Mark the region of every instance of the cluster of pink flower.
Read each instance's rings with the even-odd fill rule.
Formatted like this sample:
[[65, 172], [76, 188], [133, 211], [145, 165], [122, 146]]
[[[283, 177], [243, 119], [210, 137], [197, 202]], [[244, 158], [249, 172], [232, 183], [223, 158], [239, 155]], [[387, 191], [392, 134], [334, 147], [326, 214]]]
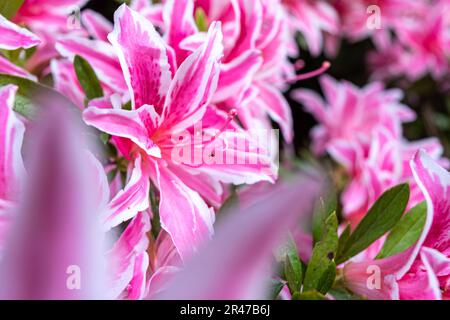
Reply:
[[[99, 202], [103, 231], [122, 230], [106, 257], [114, 273], [110, 282], [108, 298], [140, 299], [154, 296], [214, 232], [215, 215], [229, 196], [232, 185], [251, 185], [262, 182], [275, 183], [278, 172], [276, 138], [271, 121], [277, 122], [286, 145], [293, 141], [293, 121], [289, 104], [283, 94], [289, 83], [308, 75], [296, 75], [296, 67], [291, 58], [298, 54], [294, 33], [302, 33], [313, 56], [321, 53], [324, 41], [327, 52], [335, 51], [338, 37], [356, 40], [372, 35], [378, 51], [371, 59], [375, 65], [382, 55], [384, 67], [375, 69], [381, 77], [402, 74], [415, 79], [429, 72], [438, 79], [449, 70], [450, 42], [450, 21], [443, 12], [450, 6], [446, 0], [412, 2], [396, 0], [377, 1], [386, 27], [381, 30], [369, 30], [366, 26], [368, 1], [220, 0], [167, 0], [154, 5], [149, 0], [134, 0], [117, 8], [113, 24], [95, 11], [82, 10], [80, 26], [68, 23], [68, 15], [88, 1], [84, 0], [45, 1], [27, 0], [9, 20], [0, 15], [0, 73], [25, 78], [34, 82], [51, 76], [54, 89], [66, 97], [81, 110], [84, 123], [101, 131], [104, 143], [115, 151], [100, 162], [90, 154], [89, 159], [99, 183]], [[313, 131], [313, 150], [318, 155], [328, 154], [344, 167], [350, 180], [342, 195], [344, 219], [355, 227], [379, 197], [389, 188], [404, 182], [411, 184], [410, 208], [426, 199], [428, 206], [427, 219], [421, 237], [410, 249], [384, 259], [374, 259], [384, 241], [378, 240], [351, 261], [340, 266], [347, 287], [355, 293], [371, 298], [438, 299], [450, 296], [450, 174], [442, 168], [448, 166], [440, 142], [433, 138], [414, 142], [405, 141], [402, 134], [402, 123], [415, 120], [415, 113], [401, 102], [403, 92], [394, 89], [386, 90], [381, 83], [375, 82], [361, 89], [346, 81], [339, 82], [328, 76], [321, 76], [320, 81], [326, 101], [310, 90], [298, 89], [293, 94], [320, 123]], [[27, 120], [14, 112], [14, 102], [20, 86], [8, 84], [0, 89], [0, 244], [2, 248], [11, 220], [8, 210], [16, 205], [22, 187], [23, 165], [21, 151]], [[366, 285], [368, 265], [379, 266], [384, 279], [380, 289], [370, 291]], [[93, 73], [87, 80], [92, 87], [98, 86], [96, 94], [89, 93], [77, 67], [81, 58]], [[433, 14], [425, 14], [428, 3], [433, 1]]]
[[411, 81], [417, 80], [428, 74], [437, 80], [441, 80], [448, 74], [450, 50], [450, 2], [446, 0], [418, 0], [414, 1], [402, 0], [365, 0], [293, 1], [285, 0], [286, 5], [292, 8], [293, 18], [292, 25], [304, 34], [311, 52], [317, 56], [321, 51], [323, 46], [327, 55], [334, 55], [338, 52], [339, 42], [344, 38], [354, 42], [371, 38], [375, 46], [375, 50], [369, 56], [368, 62], [372, 69], [373, 78], [381, 79], [396, 78], [404, 76]]

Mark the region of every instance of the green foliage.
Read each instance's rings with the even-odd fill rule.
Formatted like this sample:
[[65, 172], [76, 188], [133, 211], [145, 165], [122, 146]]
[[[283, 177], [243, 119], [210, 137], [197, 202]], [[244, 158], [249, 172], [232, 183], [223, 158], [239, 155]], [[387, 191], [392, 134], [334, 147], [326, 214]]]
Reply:
[[25, 0], [4, 0], [0, 1], [0, 14], [9, 19], [13, 18], [22, 5], [24, 1]]
[[89, 62], [80, 56], [76, 55], [74, 59], [74, 66], [77, 77], [80, 84], [88, 100], [90, 100], [104, 96], [103, 95], [103, 90], [97, 77], [94, 71]]
[[329, 216], [325, 222], [325, 226], [322, 238], [314, 247], [313, 252], [306, 271], [303, 289], [304, 292], [314, 290], [324, 294], [331, 288], [336, 275], [336, 265], [334, 261], [338, 245], [338, 234], [337, 236], [338, 221], [335, 212]]
[[371, 245], [375, 241], [393, 228], [401, 218], [406, 208], [409, 198], [409, 184], [401, 184], [386, 191], [375, 203], [370, 209], [366, 215], [349, 237], [336, 260], [338, 265], [361, 252]]
[[392, 230], [388, 236], [384, 244], [382, 249], [376, 258], [379, 259], [391, 256], [401, 252], [413, 245], [419, 238], [425, 225], [427, 212], [427, 207], [426, 202], [422, 202], [414, 207], [405, 215], [402, 218]]
[[296, 246], [294, 241], [290, 240], [286, 248], [285, 256], [284, 261], [284, 274], [291, 294], [293, 294], [300, 291], [301, 289], [303, 277], [303, 268], [302, 263], [298, 255], [298, 250]]

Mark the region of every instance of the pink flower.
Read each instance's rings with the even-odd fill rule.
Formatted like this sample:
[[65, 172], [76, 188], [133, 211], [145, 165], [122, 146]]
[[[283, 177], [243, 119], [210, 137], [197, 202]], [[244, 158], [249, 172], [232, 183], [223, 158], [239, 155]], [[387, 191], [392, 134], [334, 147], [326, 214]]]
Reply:
[[[189, 299], [193, 300], [212, 299], [228, 300], [259, 299], [267, 298], [266, 282], [270, 275], [272, 255], [275, 249], [287, 232], [299, 219], [303, 219], [310, 213], [321, 186], [319, 180], [313, 175], [303, 174], [297, 176], [289, 183], [282, 183], [275, 186], [256, 201], [247, 207], [230, 213], [217, 227], [217, 232], [213, 240], [203, 246], [196, 256], [187, 261], [185, 267], [173, 277], [162, 292], [154, 297], [157, 299]], [[302, 205], [294, 208], [292, 202], [298, 202]], [[280, 211], [286, 214], [279, 215]]]
[[[205, 42], [197, 49], [175, 70], [170, 50], [149, 21], [124, 5], [116, 11], [114, 32], [109, 35], [109, 39], [117, 51], [132, 100], [132, 111], [104, 107], [105, 100], [93, 101], [90, 107], [82, 114], [86, 123], [112, 135], [115, 143], [123, 155], [129, 159], [135, 159], [135, 173], [112, 209], [107, 226], [112, 227], [136, 215], [135, 209], [122, 211], [121, 201], [133, 196], [137, 202], [148, 201], [149, 177], [161, 192], [159, 212], [162, 227], [169, 233], [183, 259], [189, 256], [203, 240], [211, 235], [214, 214], [203, 198], [212, 203], [219, 201], [223, 191], [220, 182], [240, 184], [274, 179], [272, 171], [264, 153], [250, 152], [249, 137], [232, 123], [232, 117], [208, 104], [216, 88], [222, 54], [220, 23], [211, 24]], [[189, 156], [179, 163], [175, 157], [181, 145], [185, 152], [199, 150], [211, 160], [197, 162]], [[207, 139], [197, 145], [195, 139], [191, 139], [197, 131], [194, 125], [200, 120]], [[225, 159], [225, 155], [240, 159], [252, 159], [250, 164], [244, 163], [228, 165], [214, 159]], [[139, 212], [149, 205], [144, 202]], [[223, 132], [226, 128], [233, 131]], [[218, 149], [211, 146], [223, 146]]]
[[[346, 167], [351, 179], [342, 196], [342, 200], [346, 217], [356, 225], [365, 214], [370, 207], [385, 190], [398, 184], [405, 182], [411, 182], [411, 194], [408, 208], [423, 201], [423, 196], [413, 178], [409, 163], [409, 161], [416, 152], [421, 148], [425, 149], [434, 159], [439, 160], [443, 153], [443, 149], [438, 140], [433, 138], [412, 142], [408, 142], [398, 137], [384, 128], [379, 128], [372, 136], [372, 140], [368, 154], [365, 154], [358, 145], [351, 145], [350, 147], [345, 144], [336, 143], [328, 149], [333, 158]], [[444, 164], [446, 160], [443, 158], [442, 163]]]
[[25, 0], [21, 7], [15, 15], [12, 20], [21, 25], [25, 25], [38, 35], [42, 41], [37, 50], [27, 62], [27, 69], [31, 70], [45, 67], [50, 60], [58, 55], [54, 47], [57, 38], [63, 34], [72, 33], [83, 34], [77, 15], [81, 9], [87, 2], [87, 0], [52, 0], [48, 1], [44, 0]]
[[167, 43], [174, 49], [178, 65], [204, 40], [204, 33], [198, 31], [194, 18], [194, 13], [201, 9], [206, 15], [208, 22], [220, 21], [222, 25], [224, 52], [217, 89], [211, 100], [226, 112], [233, 108], [237, 109], [239, 118], [245, 128], [253, 128], [257, 126], [264, 129], [271, 129], [269, 117], [279, 124], [284, 137], [287, 142], [291, 142], [293, 137], [291, 112], [288, 104], [281, 92], [287, 82], [286, 77], [293, 72], [288, 60], [289, 34], [284, 11], [279, 1], [258, 0], [254, 1], [236, 0], [224, 2], [209, 0], [200, 1], [184, 0], [169, 0], [164, 3], [163, 11], [164, 33]]
[[450, 21], [444, 17], [450, 15], [450, 6], [448, 2], [438, 1], [429, 12], [420, 18], [412, 19], [403, 27], [397, 31], [397, 35], [401, 44], [405, 47], [405, 54], [407, 58], [407, 64], [404, 65], [404, 72], [410, 79], [415, 80], [421, 78], [429, 72], [435, 79], [441, 78], [449, 72], [450, 68], [449, 60], [450, 56]]
[[293, 97], [303, 104], [307, 111], [311, 112], [319, 123], [313, 130], [312, 136], [313, 140], [313, 149], [316, 153], [321, 154], [334, 145], [338, 144], [350, 149], [352, 145], [356, 145], [363, 153], [367, 154], [374, 131], [381, 126], [398, 135], [400, 123], [414, 120], [415, 116], [414, 112], [406, 106], [400, 103], [403, 95], [401, 91], [396, 89], [385, 90], [382, 83], [376, 82], [370, 84], [363, 88], [359, 88], [346, 81], [338, 82], [328, 76], [322, 76], [320, 82], [326, 99], [325, 101], [314, 92], [306, 89], [299, 89], [293, 92]]
[[[0, 49], [9, 50], [14, 50], [22, 48], [28, 49], [42, 43], [38, 36], [32, 33], [26, 29], [22, 28], [15, 24], [9, 21], [4, 17], [0, 15], [0, 32], [2, 36], [0, 40]], [[35, 81], [35, 77], [27, 72], [27, 71], [15, 65], [0, 54], [0, 73], [10, 74], [13, 75], [28, 78]]]
[[299, 31], [304, 36], [307, 42], [310, 52], [315, 56], [320, 54], [324, 45], [324, 33], [336, 36], [339, 31], [339, 18], [337, 13], [333, 7], [326, 1], [320, 0], [282, 0], [282, 4], [290, 14], [290, 19], [289, 23], [292, 30]]
[[[0, 263], [0, 273], [1, 283], [0, 296], [4, 299], [92, 299], [105, 297], [105, 283], [103, 278], [102, 245], [103, 234], [100, 229], [98, 218], [95, 214], [96, 198], [92, 188], [97, 183], [86, 169], [89, 165], [82, 151], [78, 133], [69, 114], [61, 105], [46, 104], [46, 113], [41, 113], [38, 121], [32, 129], [32, 140], [27, 149], [27, 178], [21, 202], [16, 202], [11, 213], [12, 221]], [[10, 111], [2, 110], [2, 120], [10, 118], [8, 122], [2, 124], [2, 129], [8, 131], [6, 152], [1, 153], [2, 157], [8, 157], [2, 163], [6, 164], [5, 173], [12, 179], [7, 182], [9, 187], [15, 187], [16, 176], [11, 165], [20, 166], [20, 144], [24, 126], [15, 123]], [[14, 87], [9, 86], [2, 90], [2, 95], [8, 94], [7, 100], [10, 105], [13, 101]]]
[[24, 169], [21, 151], [25, 127], [13, 110], [15, 95], [18, 88], [14, 86], [11, 85], [0, 88], [0, 147], [0, 247], [3, 249], [5, 239], [10, 226], [10, 210], [15, 207], [22, 190]]
[[419, 151], [411, 162], [411, 167], [413, 171], [415, 178], [423, 193], [427, 202], [428, 211], [424, 234], [422, 238], [423, 242], [422, 253], [425, 257], [429, 266], [434, 272], [439, 280], [440, 288], [446, 296], [450, 288], [450, 201], [450, 173], [441, 167], [423, 151]]

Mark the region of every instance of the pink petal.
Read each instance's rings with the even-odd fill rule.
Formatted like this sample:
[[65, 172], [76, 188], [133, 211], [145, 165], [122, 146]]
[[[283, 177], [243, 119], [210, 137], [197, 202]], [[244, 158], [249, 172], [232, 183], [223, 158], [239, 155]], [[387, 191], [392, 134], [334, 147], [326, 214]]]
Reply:
[[155, 132], [158, 124], [158, 116], [152, 106], [145, 105], [137, 110], [107, 109], [92, 107], [87, 108], [83, 113], [83, 120], [89, 125], [93, 126], [102, 131], [118, 137], [128, 138], [132, 141], [148, 154], [157, 157], [161, 157], [161, 153], [159, 148], [151, 139], [152, 134]]
[[0, 73], [13, 75], [19, 77], [26, 78], [33, 81], [37, 81], [37, 78], [24, 69], [21, 68], [17, 66], [2, 56], [0, 54]]
[[[81, 133], [76, 127], [65, 106], [58, 102], [47, 99], [45, 113], [36, 120], [32, 129], [32, 143], [28, 145], [28, 179], [23, 203], [18, 211], [1, 261], [0, 272], [1, 283], [0, 296], [4, 299], [102, 299], [105, 291], [102, 244], [104, 235], [98, 223], [98, 212], [95, 207], [96, 200], [91, 188], [97, 183], [87, 169], [89, 165], [84, 152], [85, 145], [80, 141]], [[78, 289], [70, 287], [72, 277], [81, 276], [81, 283]]]
[[90, 9], [83, 10], [81, 17], [82, 22], [90, 34], [96, 39], [104, 41], [108, 41], [107, 37], [110, 32], [114, 29], [112, 23], [100, 14]]
[[222, 38], [222, 34], [220, 30], [220, 23], [214, 22], [210, 26], [205, 43], [187, 58], [178, 69], [170, 86], [165, 103], [163, 116], [166, 124], [172, 124], [172, 130], [185, 128], [200, 120], [206, 110], [206, 106], [210, 100], [216, 88], [220, 70], [220, 64], [219, 63], [223, 53]]
[[149, 208], [149, 197], [150, 179], [140, 156], [138, 156], [135, 161], [131, 176], [124, 189], [119, 192], [109, 203], [107, 215], [103, 221], [103, 227], [107, 230], [118, 225], [123, 222], [133, 218], [138, 212], [143, 211]]
[[88, 61], [94, 69], [99, 79], [106, 87], [110, 88], [114, 91], [121, 93], [127, 91], [127, 87], [124, 79], [118, 58], [112, 46], [105, 42], [97, 40], [91, 40], [75, 36], [65, 36], [59, 39], [55, 46], [57, 51], [64, 57], [69, 58], [72, 62], [75, 55], [80, 55]]
[[419, 241], [425, 246], [436, 249], [447, 256], [450, 256], [450, 238], [448, 237], [450, 230], [450, 173], [441, 167], [429, 156], [423, 150], [419, 150], [411, 161], [411, 167], [416, 181], [423, 193], [427, 202], [427, 219], [422, 236]]
[[167, 42], [175, 51], [177, 58], [178, 64], [181, 64], [188, 55], [187, 51], [181, 49], [179, 45], [181, 41], [187, 37], [197, 33], [197, 27], [194, 18], [194, 2], [191, 0], [168, 0], [165, 4], [163, 14], [166, 25], [166, 31], [165, 38]]
[[11, 50], [22, 48], [30, 48], [37, 45], [41, 42], [38, 36], [37, 36], [26, 29], [22, 28], [11, 22], [1, 15], [0, 16], [0, 34], [2, 35], [0, 39], [0, 49]]
[[8, 85], [0, 88], [0, 165], [0, 199], [5, 200], [13, 200], [18, 198], [21, 184], [21, 180], [24, 173], [24, 170], [21, 152], [22, 145], [25, 128], [24, 124], [20, 121], [13, 110], [15, 95], [18, 89], [16, 86]]
[[[178, 274], [174, 278], [166, 290], [155, 298], [161, 299], [191, 299], [195, 300], [208, 299], [258, 299], [263, 297], [264, 279], [267, 279], [274, 248], [285, 234], [288, 228], [293, 225], [299, 216], [306, 215], [312, 207], [314, 199], [318, 193], [318, 183], [314, 178], [302, 176], [296, 179], [292, 184], [280, 185], [258, 202], [244, 211], [238, 211], [226, 217], [218, 227], [214, 239], [205, 246], [199, 253], [186, 263], [185, 268]], [[293, 210], [292, 202], [303, 203]]]
[[108, 253], [108, 260], [113, 270], [112, 277], [112, 282], [109, 294], [113, 298], [120, 297], [130, 299], [140, 299], [145, 295], [146, 276], [148, 265], [148, 256], [146, 252], [149, 244], [147, 233], [150, 229], [150, 220], [147, 212], [140, 212], [133, 218], [113, 247]]
[[52, 60], [50, 65], [54, 83], [54, 88], [61, 93], [67, 97], [77, 106], [81, 109], [84, 109], [85, 94], [83, 90], [80, 85], [72, 63], [67, 60]]
[[248, 50], [238, 57], [230, 62], [231, 63], [222, 64], [217, 90], [214, 94], [213, 101], [223, 101], [236, 95], [237, 93], [247, 89], [251, 85], [254, 75], [261, 65], [263, 61], [263, 59], [260, 52], [256, 50]]
[[133, 108], [139, 108], [146, 104], [155, 105], [157, 112], [164, 102], [164, 98], [168, 90], [171, 79], [170, 67], [166, 45], [152, 24], [144, 17], [131, 9], [124, 4], [115, 12], [114, 21], [114, 30], [108, 37], [117, 52], [130, 93], [132, 93], [132, 102]]
[[153, 176], [156, 177], [156, 182], [160, 191], [160, 195], [159, 214], [162, 228], [169, 233], [182, 258], [186, 259], [196, 252], [200, 244], [211, 236], [213, 232], [214, 213], [201, 198], [198, 193], [188, 187], [165, 166], [157, 162], [153, 162]]
[[287, 143], [292, 142], [293, 138], [293, 121], [290, 107], [288, 103], [282, 95], [280, 91], [276, 88], [268, 84], [258, 84], [259, 93], [259, 97], [263, 103], [262, 105], [265, 106], [265, 110], [274, 121], [278, 123], [281, 129], [283, 136]]

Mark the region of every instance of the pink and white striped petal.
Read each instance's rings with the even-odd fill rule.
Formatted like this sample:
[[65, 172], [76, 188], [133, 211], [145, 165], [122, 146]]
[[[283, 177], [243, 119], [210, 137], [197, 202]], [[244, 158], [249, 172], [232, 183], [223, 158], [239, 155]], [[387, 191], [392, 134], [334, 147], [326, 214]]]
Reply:
[[26, 29], [22, 28], [0, 15], [0, 32], [1, 36], [0, 41], [0, 49], [11, 50], [22, 48], [30, 48], [37, 45], [41, 43], [39, 37]]
[[158, 113], [164, 102], [165, 96], [168, 90], [171, 79], [170, 65], [167, 50], [167, 46], [150, 21], [124, 4], [116, 12], [114, 16], [114, 31], [109, 34], [108, 38], [117, 52], [125, 79], [131, 94], [132, 105], [135, 110], [146, 104], [154, 105]]

